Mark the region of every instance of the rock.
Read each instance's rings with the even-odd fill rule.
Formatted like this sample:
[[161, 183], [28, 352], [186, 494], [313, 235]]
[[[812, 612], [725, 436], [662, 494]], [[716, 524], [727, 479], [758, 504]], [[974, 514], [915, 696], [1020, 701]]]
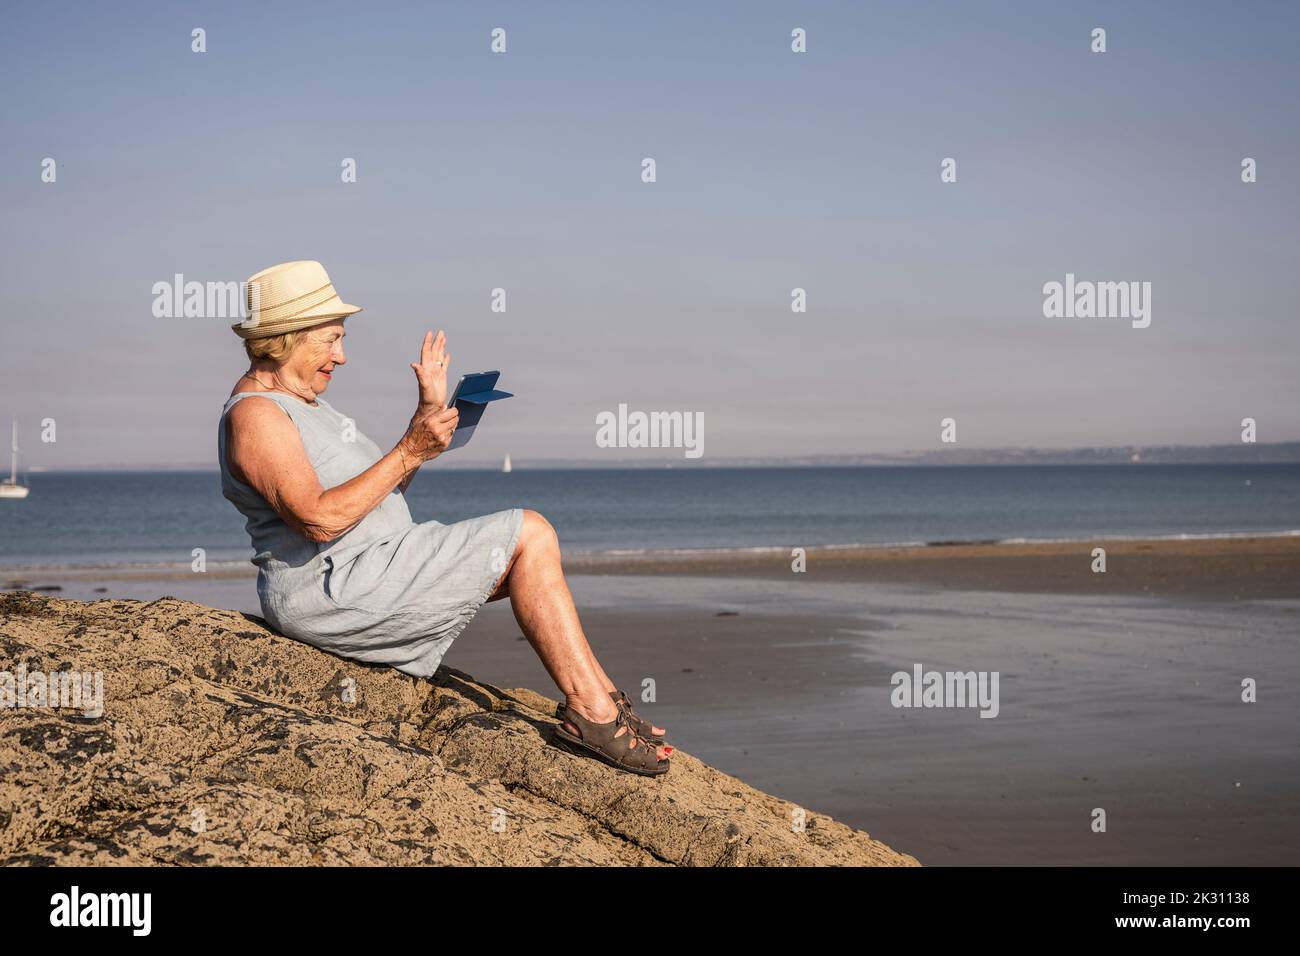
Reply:
[[557, 702], [528, 689], [500, 689], [444, 665], [431, 681], [345, 660], [278, 635], [253, 616], [168, 598], [152, 602], [107, 599], [86, 603], [19, 592], [0, 594], [0, 671], [103, 673], [103, 715], [67, 707], [16, 707], [0, 693], [0, 865], [476, 864], [571, 865], [918, 865], [916, 860], [810, 809], [801, 833], [791, 826], [799, 807], [743, 784], [678, 750], [668, 776], [645, 779], [569, 753], [548, 742]]

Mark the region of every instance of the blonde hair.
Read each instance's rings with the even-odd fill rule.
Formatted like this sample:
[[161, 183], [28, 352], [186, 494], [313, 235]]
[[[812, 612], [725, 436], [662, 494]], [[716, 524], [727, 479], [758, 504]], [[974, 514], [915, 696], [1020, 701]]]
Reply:
[[258, 338], [244, 339], [244, 347], [250, 361], [266, 360], [281, 363], [290, 355], [308, 330], [301, 329], [277, 335]]

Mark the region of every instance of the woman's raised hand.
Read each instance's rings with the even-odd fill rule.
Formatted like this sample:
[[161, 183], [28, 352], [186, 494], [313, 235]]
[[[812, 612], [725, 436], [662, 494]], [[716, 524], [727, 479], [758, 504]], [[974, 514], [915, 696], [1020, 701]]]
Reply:
[[444, 331], [439, 330], [435, 339], [431, 330], [427, 332], [422, 344], [419, 362], [410, 363], [416, 375], [419, 387], [419, 402], [416, 416], [431, 409], [445, 409], [447, 397], [447, 371], [450, 361], [450, 355], [445, 351], [446, 339]]
[[421, 462], [430, 460], [445, 451], [450, 444], [458, 423], [459, 411], [454, 407], [449, 409], [431, 408], [426, 411], [417, 411], [402, 441], [407, 451], [417, 457]]

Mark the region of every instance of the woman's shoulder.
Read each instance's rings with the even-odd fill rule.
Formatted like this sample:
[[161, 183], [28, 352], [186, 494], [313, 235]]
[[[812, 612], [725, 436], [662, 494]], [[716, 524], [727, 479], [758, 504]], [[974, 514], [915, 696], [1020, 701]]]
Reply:
[[[292, 414], [284, 402], [272, 397], [275, 393], [254, 389], [237, 389], [231, 393], [225, 407], [225, 416], [237, 423], [284, 415], [292, 419]], [[251, 398], [263, 398], [267, 401], [252, 401]]]
[[232, 388], [228, 396], [227, 403], [228, 406], [240, 404], [234, 401], [239, 396], [251, 394], [264, 394], [267, 390], [260, 387], [257, 383], [251, 382], [245, 377], [241, 377]]
[[263, 387], [259, 383], [250, 381], [246, 378], [241, 378], [232, 389], [228, 397], [226, 405], [227, 409], [241, 408], [240, 406], [269, 408], [265, 403], [250, 403], [243, 400], [243, 396], [250, 396], [266, 398], [272, 403], [284, 407], [294, 404], [306, 404], [283, 393]]

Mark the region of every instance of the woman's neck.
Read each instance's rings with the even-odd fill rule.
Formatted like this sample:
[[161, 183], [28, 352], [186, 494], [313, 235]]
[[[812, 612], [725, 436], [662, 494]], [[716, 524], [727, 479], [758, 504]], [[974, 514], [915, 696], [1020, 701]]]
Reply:
[[317, 394], [309, 388], [295, 382], [283, 373], [279, 367], [253, 364], [244, 375], [244, 379], [254, 382], [266, 390], [283, 392], [292, 396], [311, 406], [317, 403]]

